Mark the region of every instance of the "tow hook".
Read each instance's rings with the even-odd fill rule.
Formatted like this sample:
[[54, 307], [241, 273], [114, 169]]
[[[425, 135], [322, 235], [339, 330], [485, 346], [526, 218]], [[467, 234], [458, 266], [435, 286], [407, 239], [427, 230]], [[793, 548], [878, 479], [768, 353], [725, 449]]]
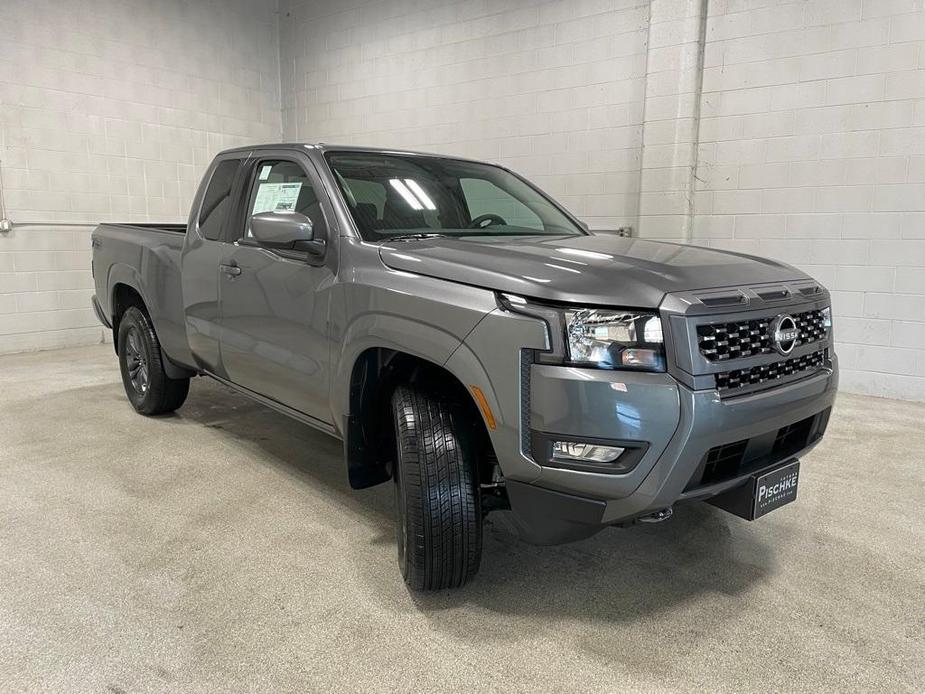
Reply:
[[639, 523], [659, 523], [667, 520], [671, 518], [673, 514], [673, 507], [668, 507], [666, 508], [645, 516], [638, 518]]

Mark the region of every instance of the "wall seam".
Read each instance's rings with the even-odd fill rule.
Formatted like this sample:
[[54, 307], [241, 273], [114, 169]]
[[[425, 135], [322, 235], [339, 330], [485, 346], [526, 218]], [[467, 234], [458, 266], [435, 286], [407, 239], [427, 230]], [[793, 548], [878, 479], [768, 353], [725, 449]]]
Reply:
[[278, 125], [279, 141], [284, 140], [284, 112], [282, 86], [282, 47], [281, 24], [281, 4], [282, 0], [276, 0], [276, 28], [277, 50], [277, 74], [278, 96], [278, 115], [279, 113]]
[[644, 78], [640, 127], [640, 139], [638, 175], [636, 220], [634, 235], [639, 235], [642, 222], [642, 200], [644, 165], [645, 139], [645, 125], [646, 125], [649, 77], [649, 56], [651, 41], [652, 13], [652, 4], [650, 0], [647, 6], [645, 53], [645, 61], [643, 70]]
[[707, 21], [709, 9], [709, 0], [702, 0], [700, 11], [700, 24], [699, 29], [695, 87], [694, 92], [694, 105], [692, 117], [693, 122], [692, 135], [690, 172], [688, 178], [687, 203], [687, 214], [688, 218], [684, 232], [684, 242], [690, 244], [693, 240], [693, 227], [695, 219], [695, 207], [699, 160], [700, 125], [702, 105], [703, 79]]

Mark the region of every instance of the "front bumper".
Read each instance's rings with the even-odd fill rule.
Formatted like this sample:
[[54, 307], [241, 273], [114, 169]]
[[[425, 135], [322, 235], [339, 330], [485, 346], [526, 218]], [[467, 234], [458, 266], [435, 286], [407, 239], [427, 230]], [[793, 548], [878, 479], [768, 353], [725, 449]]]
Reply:
[[629, 522], [683, 501], [709, 498], [745, 482], [756, 471], [773, 467], [806, 452], [822, 438], [837, 391], [837, 362], [833, 354], [830, 365], [801, 380], [767, 390], [724, 399], [714, 390], [692, 390], [668, 374], [597, 371], [538, 365], [531, 366], [529, 427], [544, 434], [644, 442], [648, 448], [634, 468], [625, 474], [598, 473], [541, 465], [540, 475], [528, 483], [510, 479], [507, 485], [512, 511], [526, 539], [545, 544], [568, 541], [587, 536], [606, 526]]

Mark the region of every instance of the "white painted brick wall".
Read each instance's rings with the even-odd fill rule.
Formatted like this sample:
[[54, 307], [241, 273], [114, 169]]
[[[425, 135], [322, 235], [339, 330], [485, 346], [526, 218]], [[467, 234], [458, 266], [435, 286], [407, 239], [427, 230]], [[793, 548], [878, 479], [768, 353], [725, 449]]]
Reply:
[[499, 161], [532, 178], [598, 229], [636, 223], [646, 74], [647, 0], [500, 0], [495, 2], [334, 0], [282, 0], [280, 21], [284, 136], [288, 139], [416, 148]]
[[708, 14], [700, 131], [694, 242], [779, 258], [811, 272], [832, 289], [843, 386], [846, 390], [913, 399], [925, 399], [925, 165], [921, 156], [925, 151], [925, 9], [923, 0], [802, 0], [798, 2], [710, 0]]
[[[149, 0], [2, 0], [0, 6], [0, 154], [6, 205], [13, 222], [57, 222], [94, 224], [99, 221], [184, 221], [198, 178], [217, 149], [253, 141], [277, 140], [280, 135], [277, 16], [275, 4], [240, 0], [203, 1]], [[92, 227], [43, 225], [18, 227], [0, 237], [0, 353], [100, 341], [104, 333], [89, 307], [91, 290], [89, 234]]]
[[651, 0], [650, 9], [639, 216], [637, 225], [639, 235], [649, 238], [681, 242], [690, 237], [693, 222], [692, 201], [694, 189], [692, 173], [698, 150], [699, 93], [702, 73], [701, 52], [704, 12], [702, 0]]
[[[598, 229], [630, 223], [648, 237], [677, 239], [775, 257], [800, 266], [828, 285], [833, 293], [845, 390], [925, 400], [925, 0], [709, 0], [702, 47], [698, 31], [704, 0], [281, 0], [278, 30], [274, 8], [256, 0], [221, 2], [82, 0], [77, 2], [8, 0], [0, 5], [0, 155], [4, 159], [8, 205], [19, 221], [181, 220], [201, 170], [216, 149], [242, 142], [275, 139], [281, 126], [286, 139], [420, 148], [502, 161], [536, 180]], [[26, 227], [0, 239], [0, 351], [50, 346], [100, 336], [84, 303], [89, 293], [87, 230]]]

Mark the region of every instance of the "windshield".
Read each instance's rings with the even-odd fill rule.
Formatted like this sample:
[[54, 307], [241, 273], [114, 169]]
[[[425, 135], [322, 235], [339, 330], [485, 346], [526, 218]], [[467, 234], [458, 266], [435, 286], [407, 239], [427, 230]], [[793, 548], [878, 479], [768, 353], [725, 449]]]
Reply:
[[579, 235], [585, 233], [539, 191], [504, 169], [492, 165], [428, 156], [388, 154], [369, 152], [328, 152], [326, 158], [340, 187], [361, 236], [369, 242], [404, 236], [437, 235], [456, 236], [479, 235]]

